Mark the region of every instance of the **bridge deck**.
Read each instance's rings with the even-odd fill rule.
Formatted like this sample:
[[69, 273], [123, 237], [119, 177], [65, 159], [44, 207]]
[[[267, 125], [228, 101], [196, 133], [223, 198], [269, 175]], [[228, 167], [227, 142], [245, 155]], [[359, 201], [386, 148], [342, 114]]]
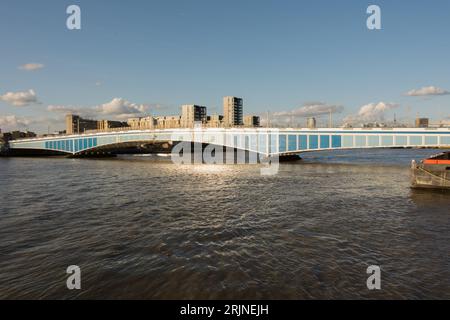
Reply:
[[234, 128], [230, 129], [179, 129], [151, 130], [104, 132], [88, 134], [55, 136], [51, 137], [10, 141], [10, 149], [24, 149], [56, 151], [74, 155], [81, 154], [89, 151], [105, 149], [111, 146], [149, 144], [160, 142], [169, 142], [188, 141], [237, 148], [264, 154], [282, 154], [298, 153], [307, 151], [361, 148], [419, 147], [450, 147], [450, 128], [431, 129], [427, 128], [377, 128], [369, 129], [365, 128], [343, 129], [330, 128], [312, 129], [241, 128]]

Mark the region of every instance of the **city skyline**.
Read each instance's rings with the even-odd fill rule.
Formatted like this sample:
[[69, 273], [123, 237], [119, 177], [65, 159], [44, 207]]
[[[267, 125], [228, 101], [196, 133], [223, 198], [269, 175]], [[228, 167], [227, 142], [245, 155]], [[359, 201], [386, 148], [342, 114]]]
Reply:
[[[325, 117], [320, 120], [325, 123], [331, 110], [336, 123], [392, 120], [395, 112], [398, 121], [413, 121], [417, 115], [437, 120], [450, 117], [450, 84], [447, 58], [450, 52], [450, 45], [444, 40], [450, 25], [445, 13], [450, 10], [450, 3], [440, 0], [431, 5], [424, 2], [413, 2], [406, 5], [377, 0], [382, 12], [382, 30], [371, 31], [366, 28], [366, 9], [370, 2], [352, 1], [342, 3], [285, 1], [283, 7], [270, 1], [213, 3], [204, 1], [185, 3], [172, 1], [157, 3], [138, 2], [123, 9], [117, 2], [55, 1], [28, 3], [21, 1], [3, 1], [0, 7], [9, 14], [3, 19], [0, 34], [4, 42], [0, 64], [0, 129], [26, 129], [41, 132], [63, 130], [65, 113], [74, 113], [91, 117], [117, 120], [148, 115], [178, 114], [181, 105], [195, 104], [207, 107], [210, 114], [222, 114], [222, 96], [231, 95], [244, 98], [246, 113], [260, 115], [263, 123], [269, 110], [273, 119], [282, 123], [294, 122], [304, 124], [307, 116]], [[65, 27], [66, 7], [71, 4], [79, 4], [82, 14], [82, 30], [70, 31]]]

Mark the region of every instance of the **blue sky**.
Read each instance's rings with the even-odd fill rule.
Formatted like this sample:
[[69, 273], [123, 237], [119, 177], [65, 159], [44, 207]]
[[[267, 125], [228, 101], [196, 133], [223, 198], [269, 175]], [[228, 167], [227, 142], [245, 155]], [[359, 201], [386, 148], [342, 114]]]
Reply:
[[[450, 2], [446, 0], [424, 1], [371, 1], [353, 0], [279, 1], [251, 0], [129, 1], [1, 0], [0, 5], [0, 128], [25, 127], [38, 131], [64, 129], [62, 118], [66, 111], [76, 111], [101, 118], [124, 118], [129, 115], [154, 114], [179, 114], [181, 104], [195, 103], [207, 106], [209, 113], [222, 113], [221, 96], [230, 95], [244, 97], [245, 113], [262, 114], [269, 110], [283, 122], [283, 116], [294, 116], [300, 124], [303, 116], [322, 107], [338, 111], [334, 117], [338, 121], [351, 118], [358, 120], [360, 108], [370, 109], [371, 117], [360, 120], [391, 120], [395, 111], [399, 120], [412, 119], [418, 114], [436, 119], [450, 116], [450, 40]], [[366, 26], [366, 9], [371, 4], [380, 5], [382, 17], [382, 30], [368, 30]], [[80, 5], [82, 30], [66, 29], [66, 7], [72, 4]], [[24, 70], [18, 67], [35, 63], [36, 70]], [[14, 105], [14, 100], [25, 97], [30, 99]], [[416, 89], [414, 97], [404, 94]]]

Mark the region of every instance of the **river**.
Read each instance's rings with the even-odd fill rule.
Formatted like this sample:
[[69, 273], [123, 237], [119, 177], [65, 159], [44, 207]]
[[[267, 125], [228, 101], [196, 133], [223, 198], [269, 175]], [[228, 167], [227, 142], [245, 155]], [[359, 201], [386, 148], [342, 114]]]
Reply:
[[[175, 165], [168, 158], [123, 156], [114, 159], [0, 158], [0, 298], [5, 299], [272, 299], [417, 299], [450, 298], [450, 193], [410, 190], [410, 161], [434, 154], [436, 150], [395, 149], [305, 153], [302, 161], [281, 164], [278, 174], [271, 176], [260, 175], [260, 165]], [[81, 290], [68, 290], [66, 269], [70, 264], [81, 267]], [[378, 265], [381, 269], [381, 290], [367, 290], [368, 265]]]

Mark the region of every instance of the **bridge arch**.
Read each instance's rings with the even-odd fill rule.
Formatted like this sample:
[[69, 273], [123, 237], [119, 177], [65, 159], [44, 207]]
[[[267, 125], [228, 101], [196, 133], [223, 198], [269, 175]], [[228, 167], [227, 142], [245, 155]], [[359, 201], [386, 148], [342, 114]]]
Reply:
[[266, 155], [283, 155], [314, 151], [342, 149], [397, 148], [450, 148], [450, 129], [446, 128], [433, 129], [415, 128], [384, 129], [379, 128], [371, 129], [309, 129], [244, 128], [219, 129], [178, 129], [104, 132], [67, 136], [60, 136], [10, 141], [11, 150], [42, 150], [75, 156], [83, 153], [111, 148], [118, 149], [141, 144], [155, 144], [166, 143], [173, 144], [180, 141], [215, 145], [240, 149]]

